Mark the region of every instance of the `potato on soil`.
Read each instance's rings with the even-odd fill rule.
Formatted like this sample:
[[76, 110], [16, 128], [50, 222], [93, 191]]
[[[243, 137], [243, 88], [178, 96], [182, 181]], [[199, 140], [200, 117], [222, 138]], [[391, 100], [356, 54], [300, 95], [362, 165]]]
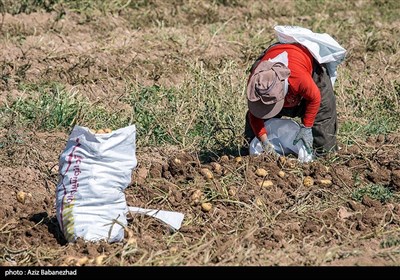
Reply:
[[98, 256], [94, 259], [94, 263], [97, 265], [102, 265], [104, 260], [106, 257], [106, 255], [102, 254]]
[[86, 255], [85, 257], [79, 258], [76, 262], [76, 266], [81, 266], [86, 265], [89, 261], [89, 259]]
[[286, 164], [287, 160], [288, 159], [284, 156], [280, 156], [278, 160], [279, 164], [282, 166], [284, 166]]
[[236, 157], [235, 160], [236, 163], [241, 163], [243, 159], [242, 157]]
[[319, 182], [321, 185], [326, 186], [330, 186], [332, 183], [332, 181], [328, 179], [320, 179]]
[[237, 193], [237, 191], [235, 187], [231, 187], [230, 189], [229, 187], [228, 194], [231, 196], [235, 196]]
[[262, 180], [264, 181], [260, 181], [259, 184], [260, 187], [269, 187], [273, 186], [273, 182], [270, 180]]
[[174, 246], [170, 248], [169, 251], [170, 253], [175, 254], [178, 252], [178, 247]]
[[307, 187], [311, 187], [314, 183], [314, 179], [310, 176], [306, 176], [303, 181], [304, 186]]
[[222, 172], [222, 167], [219, 163], [215, 162], [211, 162], [211, 165], [214, 171], [219, 174]]
[[278, 176], [282, 178], [286, 177], [285, 176], [285, 172], [281, 170], [281, 171], [278, 172]]
[[67, 256], [64, 260], [62, 264], [64, 266], [69, 266], [76, 265], [76, 264], [78, 260], [78, 258], [74, 256]]
[[222, 155], [220, 158], [220, 162], [228, 162], [229, 161], [229, 157], [226, 155]]
[[257, 170], [256, 168], [255, 174], [260, 177], [265, 177], [268, 173], [268, 171], [262, 168], [258, 168]]
[[26, 199], [26, 195], [27, 195], [25, 192], [21, 191], [19, 191], [16, 196], [17, 196], [17, 199], [20, 203], [25, 204]]
[[212, 204], [208, 202], [204, 202], [206, 203], [203, 203], [202, 202], [201, 207], [204, 212], [209, 212], [212, 208]]
[[296, 161], [298, 160], [294, 159], [290, 159], [284, 156], [280, 156], [278, 160], [279, 164], [283, 167], [287, 167], [292, 169], [296, 167]]
[[191, 198], [192, 203], [196, 204], [200, 203], [200, 202], [203, 198], [203, 194], [201, 190], [196, 190], [192, 193]]
[[263, 205], [263, 201], [261, 197], [257, 197], [256, 196], [255, 203], [257, 206], [262, 206]]
[[213, 173], [207, 168], [202, 168], [200, 171], [200, 172], [204, 177], [205, 179], [210, 180], [213, 178]]

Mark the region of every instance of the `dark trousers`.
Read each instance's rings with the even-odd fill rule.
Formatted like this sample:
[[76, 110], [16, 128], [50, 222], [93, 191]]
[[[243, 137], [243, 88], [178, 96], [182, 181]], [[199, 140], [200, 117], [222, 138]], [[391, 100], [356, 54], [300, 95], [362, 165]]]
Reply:
[[[321, 104], [312, 128], [313, 138], [314, 136], [313, 146], [316, 156], [322, 156], [329, 152], [337, 150], [336, 138], [337, 132], [336, 98], [333, 89], [326, 67], [317, 63], [314, 63], [313, 79], [321, 93]], [[298, 117], [303, 118], [305, 111], [305, 99], [300, 104], [300, 105], [293, 108], [283, 108], [280, 113], [275, 117], [279, 118], [285, 116], [293, 118]], [[249, 122], [248, 112], [247, 111], [245, 126], [245, 139], [246, 141], [245, 146], [247, 147], [250, 142], [255, 136]]]

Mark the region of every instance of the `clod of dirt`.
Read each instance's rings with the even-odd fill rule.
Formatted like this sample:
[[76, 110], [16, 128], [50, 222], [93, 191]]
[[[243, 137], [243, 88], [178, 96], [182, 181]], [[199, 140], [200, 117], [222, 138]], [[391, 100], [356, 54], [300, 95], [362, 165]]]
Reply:
[[139, 167], [141, 168], [138, 168], [136, 173], [137, 175], [137, 181], [139, 185], [144, 184], [145, 181], [148, 176], [149, 172], [147, 168], [143, 167]]
[[200, 172], [204, 177], [205, 179], [210, 180], [213, 178], [213, 173], [207, 168], [202, 168], [200, 171]]
[[347, 202], [347, 205], [351, 210], [356, 211], [356, 212], [361, 210], [362, 209], [362, 205], [354, 201], [351, 200]]
[[382, 206], [382, 204], [377, 200], [371, 198], [367, 195], [364, 195], [362, 199], [362, 204], [368, 207], [373, 208], [378, 208]]
[[259, 186], [264, 188], [265, 187], [269, 187], [273, 186], [273, 182], [270, 180], [263, 180], [265, 181], [260, 181], [259, 184]]
[[16, 196], [17, 196], [17, 199], [20, 203], [25, 204], [27, 194], [25, 192], [21, 191], [19, 191]]
[[278, 176], [282, 178], [286, 177], [285, 176], [285, 172], [281, 170], [281, 171], [278, 172]]
[[162, 172], [163, 168], [161, 163], [157, 162], [153, 162], [149, 169], [149, 174], [151, 178], [161, 178], [162, 176]]
[[268, 171], [262, 168], [258, 168], [255, 172], [256, 175], [260, 177], [265, 177], [268, 173]]
[[344, 220], [347, 219], [353, 215], [353, 213], [350, 213], [345, 207], [341, 206], [338, 211], [337, 214], [340, 220]]
[[209, 212], [212, 208], [212, 204], [208, 202], [204, 202], [206, 203], [203, 203], [202, 202], [201, 207], [204, 212]]
[[306, 176], [303, 181], [303, 183], [305, 187], [309, 187], [313, 186], [314, 182], [314, 179], [310, 176]]
[[400, 191], [400, 170], [394, 170], [393, 172], [392, 170], [391, 179], [391, 183], [393, 187], [394, 190], [396, 191]]

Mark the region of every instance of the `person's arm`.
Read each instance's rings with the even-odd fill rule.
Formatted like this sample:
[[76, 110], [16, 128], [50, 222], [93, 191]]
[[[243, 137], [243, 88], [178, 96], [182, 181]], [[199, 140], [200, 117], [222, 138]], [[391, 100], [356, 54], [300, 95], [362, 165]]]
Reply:
[[297, 145], [298, 141], [302, 140], [308, 153], [312, 153], [313, 142], [312, 127], [313, 125], [320, 106], [321, 98], [320, 90], [318, 88], [310, 75], [304, 75], [301, 80], [299, 84], [298, 91], [301, 96], [306, 100], [306, 108], [305, 113], [302, 119], [302, 124], [300, 125], [300, 129], [295, 138], [292, 145]]
[[306, 75], [299, 86], [299, 91], [300, 93], [306, 101], [306, 108], [304, 116], [302, 122], [305, 127], [313, 127], [316, 116], [320, 107], [321, 98], [321, 94], [319, 89], [313, 80], [311, 75]]
[[264, 120], [256, 117], [250, 112], [249, 113], [249, 122], [252, 129], [256, 137], [262, 142], [266, 139], [267, 139], [267, 134], [266, 130], [264, 126]]
[[264, 120], [256, 117], [254, 115], [249, 112], [249, 119], [250, 125], [253, 131], [256, 136], [260, 141], [262, 144], [263, 149], [265, 153], [270, 154], [274, 154], [275, 153], [273, 145], [270, 143], [267, 136], [267, 132], [264, 125]]

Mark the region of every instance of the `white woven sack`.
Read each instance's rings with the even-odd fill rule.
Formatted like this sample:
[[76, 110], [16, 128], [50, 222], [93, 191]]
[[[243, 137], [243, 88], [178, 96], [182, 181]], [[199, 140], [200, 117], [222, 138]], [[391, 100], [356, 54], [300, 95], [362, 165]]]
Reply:
[[136, 128], [134, 124], [105, 134], [94, 134], [87, 127], [75, 126], [69, 137], [67, 144], [59, 159], [59, 172], [60, 176], [56, 191], [56, 212], [58, 221], [66, 239], [71, 242], [80, 237], [87, 241], [105, 240], [109, 242], [121, 241], [124, 236], [124, 227], [127, 223], [126, 216], [128, 212], [124, 191], [131, 181], [132, 170], [137, 166], [136, 151]]
[[[307, 152], [304, 144], [301, 140], [295, 145], [293, 145], [293, 141], [295, 138], [300, 128], [299, 124], [291, 119], [272, 118], [264, 121], [264, 126], [267, 131], [267, 135], [268, 139], [273, 146], [276, 152], [281, 155], [293, 155], [297, 156], [298, 160], [303, 163], [313, 160], [313, 155]], [[250, 155], [260, 155], [263, 151], [262, 144], [258, 138], [254, 137], [250, 144], [249, 151]]]
[[346, 51], [342, 46], [327, 33], [316, 33], [306, 28], [295, 26], [281, 26], [279, 25], [274, 27], [275, 33], [277, 38], [280, 43], [298, 43], [306, 47], [317, 61], [322, 64], [326, 64], [331, 81], [333, 87], [337, 76], [337, 66], [345, 59]]

